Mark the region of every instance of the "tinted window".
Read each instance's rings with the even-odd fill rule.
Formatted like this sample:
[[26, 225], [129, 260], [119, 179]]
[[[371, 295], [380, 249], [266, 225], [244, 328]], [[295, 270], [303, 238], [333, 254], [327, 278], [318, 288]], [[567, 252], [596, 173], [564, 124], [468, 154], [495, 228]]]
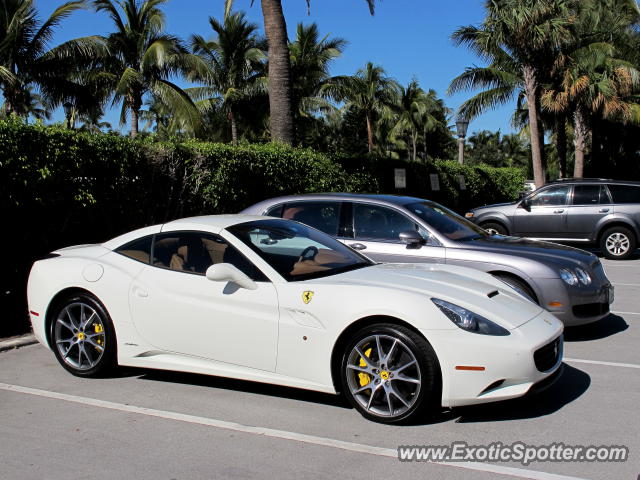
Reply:
[[566, 205], [570, 186], [561, 186], [559, 187], [552, 187], [544, 190], [533, 196], [530, 202], [530, 206], [561, 206]]
[[310, 226], [333, 236], [338, 234], [340, 214], [340, 203], [336, 202], [295, 202], [291, 203], [287, 203], [283, 209], [281, 217], [288, 220], [293, 220]]
[[282, 215], [283, 205], [278, 205], [268, 209], [265, 213], [266, 216], [279, 217], [283, 216]]
[[404, 231], [417, 230], [417, 226], [414, 221], [394, 210], [385, 207], [373, 205], [355, 203], [353, 212], [354, 238], [383, 240], [388, 241], [399, 241], [399, 234]]
[[640, 187], [620, 185], [607, 185], [612, 195], [613, 203], [622, 204], [636, 203], [640, 203]]
[[609, 203], [606, 192], [602, 186], [598, 185], [574, 185], [573, 205], [597, 205], [603, 203]]
[[230, 263], [254, 280], [259, 281], [267, 280], [263, 274], [235, 248], [219, 236], [202, 232], [170, 232], [156, 235], [153, 247], [153, 265], [159, 267], [177, 271], [204, 275], [209, 266], [219, 263]]
[[284, 278], [289, 281], [295, 281], [328, 276], [372, 265], [371, 261], [325, 234], [301, 224], [283, 220], [265, 220], [245, 223], [226, 228], [230, 232], [251, 248]]
[[421, 218], [432, 228], [448, 238], [452, 240], [466, 240], [488, 235], [486, 231], [451, 211], [437, 204], [430, 202], [421, 202], [405, 205], [405, 208]]
[[130, 258], [149, 265], [153, 235], [139, 239], [135, 240], [124, 245], [115, 250], [118, 253]]

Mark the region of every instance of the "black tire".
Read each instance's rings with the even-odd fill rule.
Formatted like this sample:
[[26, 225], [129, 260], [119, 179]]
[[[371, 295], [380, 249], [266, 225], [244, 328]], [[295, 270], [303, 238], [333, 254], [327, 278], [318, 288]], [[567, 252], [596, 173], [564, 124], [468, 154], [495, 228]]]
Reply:
[[480, 226], [489, 233], [493, 235], [497, 234], [506, 236], [510, 234], [505, 227], [501, 223], [493, 222], [486, 222]]
[[628, 228], [620, 226], [616, 226], [604, 231], [600, 238], [599, 246], [605, 257], [609, 259], [622, 260], [631, 257], [634, 253], [637, 247], [637, 241], [634, 233]]
[[74, 375], [81, 377], [97, 377], [106, 374], [117, 365], [117, 351], [115, 331], [110, 316], [98, 299], [87, 293], [77, 293], [64, 298], [53, 308], [50, 324], [50, 331], [51, 347], [59, 363], [68, 371]]
[[537, 297], [531, 288], [527, 283], [522, 280], [510, 275], [500, 274], [494, 274], [494, 276], [502, 281], [511, 287], [515, 290], [527, 297], [534, 303], [539, 304]]
[[[369, 326], [357, 332], [346, 344], [341, 363], [341, 378], [343, 391], [349, 402], [367, 419], [381, 423], [390, 424], [406, 423], [426, 414], [438, 413], [441, 406], [441, 372], [437, 357], [430, 344], [412, 330], [395, 324], [382, 323]], [[369, 365], [355, 350], [358, 345], [366, 345], [371, 342], [370, 350], [361, 351], [371, 361]], [[365, 368], [375, 370], [377, 374], [354, 370], [352, 366], [361, 366], [364, 362]], [[376, 343], [376, 336], [380, 339], [383, 355], [380, 359]], [[372, 395], [374, 399], [369, 401], [370, 409], [365, 405]], [[357, 394], [357, 389], [365, 389], [361, 394]], [[412, 381], [416, 379], [421, 380], [419, 385]], [[396, 393], [402, 396], [405, 400], [400, 400]], [[354, 356], [358, 359], [360, 363], [354, 362]]]

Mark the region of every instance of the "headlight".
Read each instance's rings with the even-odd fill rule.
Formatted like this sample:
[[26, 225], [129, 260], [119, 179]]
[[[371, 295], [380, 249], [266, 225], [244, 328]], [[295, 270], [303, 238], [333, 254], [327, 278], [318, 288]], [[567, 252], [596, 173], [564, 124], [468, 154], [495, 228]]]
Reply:
[[581, 283], [584, 285], [588, 285], [590, 284], [592, 280], [590, 276], [585, 270], [581, 268], [577, 268], [575, 272], [576, 272], [576, 275]]
[[432, 298], [432, 302], [457, 326], [462, 329], [474, 333], [496, 336], [504, 336], [511, 335], [509, 331], [493, 322], [464, 308], [437, 298]]
[[474, 218], [474, 213], [472, 212], [468, 212], [465, 214], [465, 218], [469, 219]]
[[559, 271], [560, 278], [566, 283], [572, 286], [576, 286], [577, 285], [579, 281], [577, 275], [573, 272], [565, 268], [561, 268]]

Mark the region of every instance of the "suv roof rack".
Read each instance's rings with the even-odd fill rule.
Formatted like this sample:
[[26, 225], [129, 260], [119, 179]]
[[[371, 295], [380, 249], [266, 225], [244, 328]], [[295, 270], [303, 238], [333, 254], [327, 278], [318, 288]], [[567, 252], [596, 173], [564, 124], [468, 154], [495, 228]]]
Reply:
[[601, 178], [565, 178], [561, 179], [558, 179], [547, 183], [575, 182], [583, 182], [604, 181], [611, 182], [616, 180], [611, 179]]

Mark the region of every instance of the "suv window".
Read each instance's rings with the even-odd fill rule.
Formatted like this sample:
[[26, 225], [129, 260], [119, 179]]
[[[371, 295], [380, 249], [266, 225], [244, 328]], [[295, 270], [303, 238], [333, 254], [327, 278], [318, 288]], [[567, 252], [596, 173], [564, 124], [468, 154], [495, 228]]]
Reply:
[[355, 238], [362, 238], [400, 242], [399, 235], [402, 231], [417, 230], [417, 226], [415, 222], [407, 217], [396, 211], [385, 207], [374, 205], [354, 203], [353, 217], [354, 233]]
[[153, 235], [151, 235], [146, 237], [132, 241], [116, 249], [115, 252], [137, 261], [147, 264], [150, 264], [151, 248]]
[[613, 203], [620, 204], [640, 203], [640, 187], [624, 185], [613, 185], [609, 184], [608, 187], [611, 193]]
[[283, 208], [281, 217], [284, 219], [294, 220], [312, 227], [332, 236], [337, 236], [339, 227], [341, 202], [305, 202], [297, 202], [287, 203]]
[[610, 203], [604, 186], [600, 185], [574, 185], [573, 201], [573, 205], [594, 205]]
[[556, 187], [550, 187], [536, 194], [531, 198], [530, 203], [531, 206], [562, 206], [566, 205], [570, 187], [568, 186], [560, 186]]
[[153, 265], [157, 267], [184, 272], [204, 275], [209, 266], [219, 263], [230, 263], [255, 281], [265, 281], [266, 277], [248, 260], [236, 248], [229, 244], [221, 236], [203, 232], [191, 232], [179, 231], [158, 234], [154, 237], [153, 250]]

